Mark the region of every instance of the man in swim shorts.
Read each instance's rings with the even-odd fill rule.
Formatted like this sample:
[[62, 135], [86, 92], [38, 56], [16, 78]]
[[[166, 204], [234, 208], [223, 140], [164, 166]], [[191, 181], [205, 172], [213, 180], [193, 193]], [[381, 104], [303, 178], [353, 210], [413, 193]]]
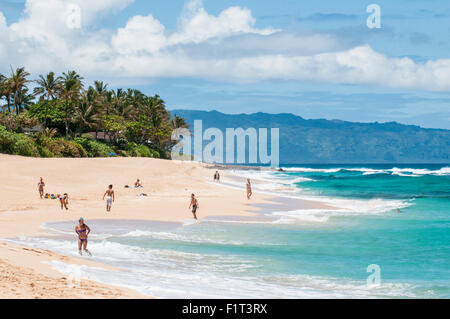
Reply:
[[103, 197], [103, 201], [104, 200], [106, 196], [106, 208], [107, 212], [110, 212], [112, 204], [114, 201], [115, 200], [114, 191], [112, 190], [113, 186], [114, 185], [109, 185], [108, 188], [105, 193]]
[[191, 201], [189, 206], [189, 210], [192, 206], [192, 213], [194, 217], [194, 219], [197, 219], [196, 212], [199, 207], [197, 199], [196, 199], [194, 194], [191, 194]]

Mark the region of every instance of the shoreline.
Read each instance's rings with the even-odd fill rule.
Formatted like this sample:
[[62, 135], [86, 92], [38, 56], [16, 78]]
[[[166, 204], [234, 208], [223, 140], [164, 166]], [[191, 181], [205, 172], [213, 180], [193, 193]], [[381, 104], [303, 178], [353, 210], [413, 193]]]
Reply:
[[[76, 159], [67, 158], [49, 159], [21, 157], [0, 154], [2, 165], [0, 171], [7, 181], [6, 190], [0, 194], [0, 238], [15, 238], [19, 236], [40, 237], [45, 231], [41, 224], [63, 221], [73, 221], [73, 228], [81, 215], [88, 221], [96, 219], [105, 220], [163, 221], [183, 223], [193, 218], [188, 208], [190, 192], [196, 193], [200, 205], [198, 213], [200, 221], [219, 216], [231, 216], [248, 218], [257, 217], [262, 205], [273, 203], [274, 196], [254, 192], [250, 203], [245, 197], [245, 189], [230, 189], [221, 183], [212, 183], [213, 170], [207, 164], [194, 162], [183, 162], [142, 158], [98, 158]], [[16, 283], [14, 296], [3, 293], [0, 297], [29, 298], [52, 298], [52, 294], [40, 294], [34, 282], [38, 282], [39, 274], [47, 276], [48, 282], [42, 285], [43, 290], [54, 281], [58, 287], [59, 293], [56, 298], [151, 298], [125, 288], [90, 282], [81, 296], [61, 288], [63, 275], [43, 262], [54, 259], [80, 265], [87, 264], [99, 267], [109, 267], [86, 259], [57, 254], [49, 251], [32, 249], [23, 246], [19, 246], [0, 240], [0, 250], [2, 254], [2, 263], [6, 263], [6, 269], [15, 267], [16, 278], [24, 278], [22, 283]], [[61, 211], [57, 200], [39, 199], [36, 184], [41, 175], [46, 183], [45, 192], [69, 193], [69, 211]], [[117, 199], [110, 214], [105, 212], [104, 203], [101, 198], [108, 183], [114, 183]], [[141, 189], [123, 189], [121, 185], [131, 185], [136, 178], [140, 178], [145, 186]], [[27, 286], [28, 279], [34, 287], [31, 291]], [[140, 192], [145, 192], [148, 196], [138, 196]], [[225, 178], [229, 175], [228, 171], [223, 174]], [[76, 241], [74, 237], [74, 250], [76, 250]], [[2, 291], [7, 291], [9, 287], [3, 287]], [[4, 269], [0, 272], [4, 276]]]

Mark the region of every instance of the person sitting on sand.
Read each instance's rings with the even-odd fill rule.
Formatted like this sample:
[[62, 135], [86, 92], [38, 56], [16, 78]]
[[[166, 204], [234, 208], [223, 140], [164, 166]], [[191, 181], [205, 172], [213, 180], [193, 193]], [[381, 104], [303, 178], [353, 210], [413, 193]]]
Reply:
[[191, 194], [191, 201], [189, 206], [189, 210], [192, 206], [192, 213], [194, 217], [194, 219], [197, 219], [196, 212], [199, 207], [198, 200], [196, 199], [194, 194]]
[[45, 184], [42, 177], [40, 177], [40, 180], [37, 185], [38, 185], [38, 189], [40, 196], [41, 199], [43, 199], [44, 191]]
[[60, 201], [61, 207], [61, 209], [62, 211], [64, 207], [67, 211], [68, 209], [68, 195], [67, 193], [63, 193], [65, 194], [61, 196], [59, 194], [58, 197]]
[[142, 187], [143, 187], [143, 186], [139, 179], [137, 179], [137, 181], [135, 183], [135, 188]]
[[246, 190], [247, 188], [247, 199], [250, 200], [251, 195], [252, 197], [252, 192], [250, 179], [247, 179]]
[[106, 196], [106, 208], [107, 212], [110, 212], [113, 201], [114, 203], [115, 197], [113, 189], [112, 191], [113, 186], [112, 184], [108, 186], [108, 188], [105, 193], [103, 197], [103, 201], [104, 200]]
[[82, 246], [84, 250], [90, 257], [92, 255], [91, 254], [87, 249], [88, 236], [91, 230], [90, 229], [84, 222], [84, 219], [80, 216], [79, 223], [75, 228], [75, 232], [77, 233], [78, 237], [78, 246], [79, 254], [82, 255]]

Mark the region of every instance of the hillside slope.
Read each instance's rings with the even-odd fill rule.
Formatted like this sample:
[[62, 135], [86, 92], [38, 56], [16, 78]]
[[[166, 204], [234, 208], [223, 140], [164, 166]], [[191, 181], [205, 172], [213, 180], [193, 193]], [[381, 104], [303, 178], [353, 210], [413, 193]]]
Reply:
[[265, 113], [243, 114], [225, 114], [215, 111], [171, 110], [172, 115], [182, 116], [191, 126], [195, 120], [203, 120], [203, 130], [212, 127], [220, 128], [224, 133], [226, 128], [250, 127], [259, 128], [280, 128], [280, 163], [286, 164], [293, 163], [446, 163], [450, 162], [450, 131], [442, 129], [425, 129], [418, 126], [405, 125], [394, 122], [384, 123], [357, 123], [335, 120], [307, 120], [292, 114], [269, 114]]

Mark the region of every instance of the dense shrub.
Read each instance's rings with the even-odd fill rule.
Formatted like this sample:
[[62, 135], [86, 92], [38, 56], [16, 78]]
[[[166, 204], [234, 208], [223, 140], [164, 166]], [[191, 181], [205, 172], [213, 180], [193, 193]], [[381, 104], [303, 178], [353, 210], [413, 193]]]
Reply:
[[160, 153], [158, 151], [154, 150], [152, 150], [152, 157], [155, 158], [160, 158]]
[[45, 147], [38, 145], [37, 144], [37, 148], [39, 152], [40, 157], [49, 158], [56, 156], [50, 150]]
[[78, 144], [84, 148], [87, 153], [87, 156], [92, 157], [108, 157], [110, 153], [114, 153], [114, 151], [111, 147], [104, 143], [95, 140], [91, 138], [83, 137], [79, 137], [74, 140], [77, 144]]
[[130, 156], [127, 151], [118, 149], [116, 149], [115, 152], [118, 156], [127, 157], [129, 157]]
[[88, 155], [87, 151], [80, 144], [75, 141], [68, 141], [62, 138], [56, 138], [44, 137], [40, 137], [35, 140], [41, 148], [39, 151], [42, 157], [54, 157], [52, 156], [60, 157], [77, 157], [75, 158], [83, 157], [87, 157]]
[[45, 157], [108, 157], [112, 152], [119, 156], [130, 157], [147, 157], [160, 158], [160, 153], [156, 150], [152, 149], [145, 145], [141, 145], [134, 143], [127, 143], [127, 144], [111, 146], [103, 142], [97, 141], [90, 135], [86, 134], [69, 141], [62, 138], [53, 138], [51, 134], [38, 133], [32, 138], [24, 134], [9, 132], [5, 127], [0, 125], [0, 152], [3, 153], [26, 156]]
[[[155, 155], [155, 151], [151, 149], [147, 146], [145, 145], [141, 145], [134, 143], [128, 143], [126, 147], [126, 150], [129, 155], [135, 157], [159, 157], [158, 151]], [[158, 155], [158, 156], [154, 156], [157, 155]]]
[[15, 144], [15, 140], [14, 135], [13, 133], [8, 132], [4, 126], [0, 126], [0, 151], [3, 153], [13, 154], [13, 145]]
[[58, 140], [47, 137], [42, 137], [38, 139], [37, 138], [37, 142], [42, 148], [46, 149], [55, 156], [58, 157], [62, 157], [63, 147], [59, 142], [58, 144]]
[[152, 157], [152, 153], [150, 149], [147, 146], [143, 145], [139, 145], [138, 144], [137, 149], [141, 157]]
[[87, 133], [84, 134], [83, 135], [82, 133], [81, 138], [91, 140], [95, 140], [95, 139], [91, 134]]
[[4, 126], [0, 126], [0, 152], [10, 154], [26, 156], [39, 156], [39, 152], [35, 143], [32, 139], [24, 134], [20, 134], [8, 132]]
[[25, 156], [32, 156], [36, 157], [39, 156], [39, 152], [33, 140], [30, 138], [24, 135], [19, 134], [15, 143], [13, 147], [13, 154]]
[[157, 150], [151, 148], [145, 145], [142, 145], [134, 143], [129, 143], [124, 147], [129, 155], [129, 156], [136, 157], [145, 157], [158, 158], [162, 158], [161, 156], [161, 152]]
[[30, 117], [27, 111], [24, 111], [18, 115], [12, 116], [11, 117], [9, 113], [0, 112], [0, 125], [7, 127], [11, 131], [19, 133], [22, 133], [24, 128], [31, 128], [39, 124], [39, 122], [37, 119]]
[[59, 139], [58, 141], [62, 146], [62, 150], [61, 155], [64, 157], [73, 157], [77, 158], [82, 157], [87, 157], [88, 155], [85, 149], [80, 144], [75, 141], [67, 141], [63, 139]]

